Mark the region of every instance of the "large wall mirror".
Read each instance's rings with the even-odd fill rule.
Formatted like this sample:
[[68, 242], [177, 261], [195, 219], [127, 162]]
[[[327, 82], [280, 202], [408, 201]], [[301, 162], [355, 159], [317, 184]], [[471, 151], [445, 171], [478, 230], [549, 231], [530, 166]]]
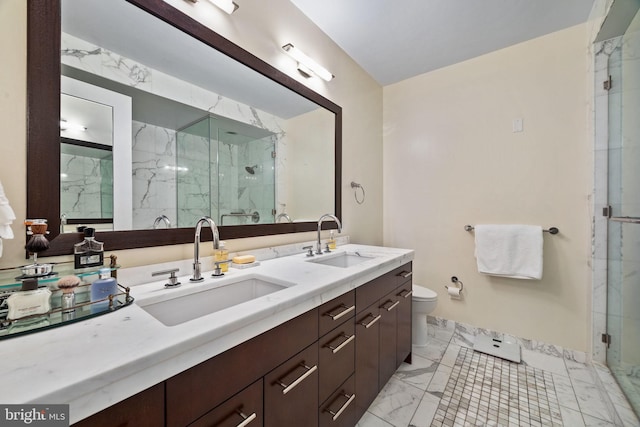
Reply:
[[221, 239], [229, 239], [316, 230], [316, 219], [326, 212], [341, 216], [341, 108], [335, 104], [247, 52], [161, 0], [45, 0], [28, 2], [28, 123], [27, 216], [48, 219], [51, 245], [45, 256], [72, 253], [72, 244], [80, 240], [79, 226], [93, 226], [108, 250], [186, 243], [193, 241], [193, 227], [200, 216], [211, 216], [220, 228]]

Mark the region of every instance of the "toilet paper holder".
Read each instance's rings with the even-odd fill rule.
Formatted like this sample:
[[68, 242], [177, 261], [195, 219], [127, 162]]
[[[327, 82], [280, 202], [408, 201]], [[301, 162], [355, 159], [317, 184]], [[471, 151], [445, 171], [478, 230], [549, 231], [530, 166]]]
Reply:
[[[457, 289], [458, 287], [460, 291], [459, 291], [461, 294], [464, 288], [463, 282], [459, 280], [456, 276], [452, 276], [451, 279], [452, 283], [457, 284], [459, 284], [459, 287], [456, 286]], [[446, 285], [444, 286], [448, 291], [449, 287], [449, 286]]]

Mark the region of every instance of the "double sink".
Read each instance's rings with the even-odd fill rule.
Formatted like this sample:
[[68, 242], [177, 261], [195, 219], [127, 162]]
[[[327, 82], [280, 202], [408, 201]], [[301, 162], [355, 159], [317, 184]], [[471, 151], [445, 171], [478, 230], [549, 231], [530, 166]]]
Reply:
[[[185, 284], [179, 291], [161, 289], [165, 294], [160, 298], [150, 298], [136, 299], [136, 303], [145, 311], [167, 326], [175, 326], [198, 318], [270, 295], [297, 285], [297, 283], [280, 281], [259, 273], [241, 276], [237, 278], [227, 277], [223, 279], [210, 278], [187, 291], [189, 284]], [[306, 262], [345, 269], [351, 268], [374, 258], [355, 252], [348, 252], [344, 251], [308, 258], [301, 262]]]

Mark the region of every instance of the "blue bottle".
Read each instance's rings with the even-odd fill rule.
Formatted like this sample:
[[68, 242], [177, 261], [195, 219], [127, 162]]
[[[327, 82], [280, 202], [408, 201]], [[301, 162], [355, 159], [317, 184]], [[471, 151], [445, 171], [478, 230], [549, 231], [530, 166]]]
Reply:
[[92, 302], [105, 299], [107, 300], [91, 304], [91, 312], [94, 313], [100, 312], [108, 310], [109, 305], [108, 296], [117, 294], [117, 280], [111, 276], [111, 270], [108, 268], [103, 268], [99, 270], [99, 279], [95, 280], [91, 285], [90, 296]]

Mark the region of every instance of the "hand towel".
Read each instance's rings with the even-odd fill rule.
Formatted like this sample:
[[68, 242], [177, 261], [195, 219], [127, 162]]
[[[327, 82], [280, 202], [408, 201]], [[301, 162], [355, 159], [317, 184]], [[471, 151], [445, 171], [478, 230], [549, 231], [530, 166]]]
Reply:
[[517, 225], [475, 225], [475, 232], [476, 254], [478, 270], [481, 273], [498, 276], [525, 279], [532, 279], [541, 280], [543, 271], [543, 232], [541, 226]]
[[0, 184], [0, 258], [2, 255], [2, 239], [13, 239], [14, 235], [12, 230], [10, 226], [15, 218], [16, 220], [15, 214], [9, 203], [8, 199], [7, 199], [1, 181]]

